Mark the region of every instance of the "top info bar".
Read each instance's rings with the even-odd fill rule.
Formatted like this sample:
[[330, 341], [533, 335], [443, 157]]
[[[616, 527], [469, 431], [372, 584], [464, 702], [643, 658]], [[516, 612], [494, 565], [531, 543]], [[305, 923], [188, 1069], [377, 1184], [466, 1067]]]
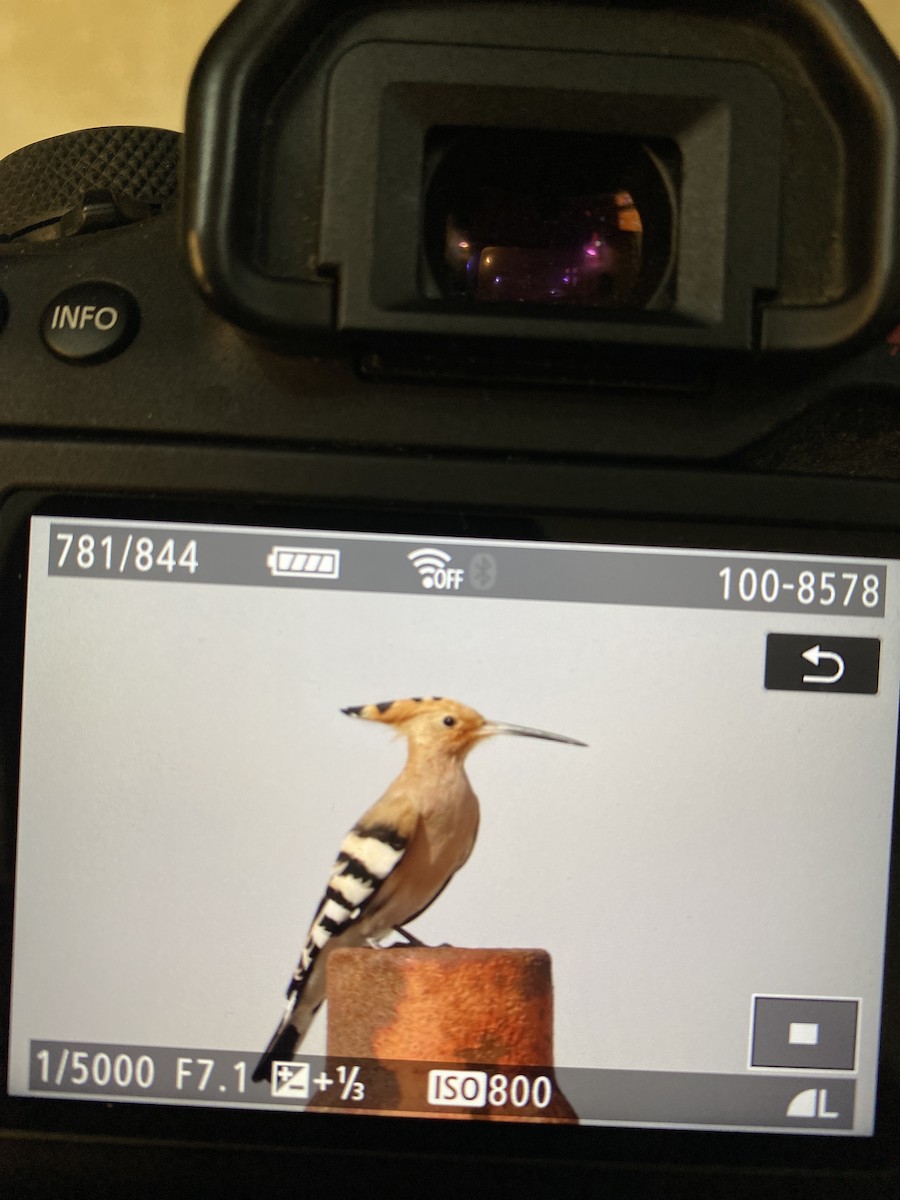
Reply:
[[876, 617], [884, 616], [887, 567], [877, 561], [678, 550], [408, 538], [300, 531], [33, 518], [34, 552], [45, 539], [49, 575], [73, 578], [373, 592], [689, 608]]

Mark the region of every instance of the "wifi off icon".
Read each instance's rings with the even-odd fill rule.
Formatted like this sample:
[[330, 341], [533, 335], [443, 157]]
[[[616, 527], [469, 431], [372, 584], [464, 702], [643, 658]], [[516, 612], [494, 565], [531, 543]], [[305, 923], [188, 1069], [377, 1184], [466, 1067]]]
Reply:
[[443, 591], [454, 591], [459, 590], [465, 575], [464, 569], [450, 566], [453, 557], [439, 548], [428, 547], [412, 551], [407, 556], [419, 575], [422, 587], [428, 590]]

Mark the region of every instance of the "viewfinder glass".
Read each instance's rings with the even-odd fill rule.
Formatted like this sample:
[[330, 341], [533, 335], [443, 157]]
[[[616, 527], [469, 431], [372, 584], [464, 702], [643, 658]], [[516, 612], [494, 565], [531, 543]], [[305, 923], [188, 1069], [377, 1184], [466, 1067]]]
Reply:
[[677, 208], [673, 146], [655, 149], [636, 138], [597, 135], [500, 130], [437, 130], [427, 145], [430, 175], [426, 199], [426, 245], [433, 275], [446, 297], [470, 303], [617, 309], [665, 306], [673, 258]]

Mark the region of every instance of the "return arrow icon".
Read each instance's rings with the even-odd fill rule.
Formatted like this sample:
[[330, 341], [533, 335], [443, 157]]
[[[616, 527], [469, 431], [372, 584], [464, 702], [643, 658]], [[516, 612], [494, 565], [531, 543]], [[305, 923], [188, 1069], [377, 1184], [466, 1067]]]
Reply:
[[845, 670], [845, 661], [838, 653], [821, 650], [821, 645], [817, 644], [802, 653], [802, 657], [814, 666], [818, 668], [821, 663], [826, 660], [834, 664], [834, 673], [830, 675], [812, 674], [803, 675], [803, 683], [835, 684], [843, 677]]
[[[766, 638], [764, 685], [768, 691], [791, 691], [804, 693], [814, 703], [828, 703], [823, 697], [836, 697], [841, 694], [874, 695], [878, 694], [881, 641], [877, 638], [840, 636], [814, 628], [798, 633], [768, 633]], [[816, 693], [819, 697], [818, 702], [811, 699]]]

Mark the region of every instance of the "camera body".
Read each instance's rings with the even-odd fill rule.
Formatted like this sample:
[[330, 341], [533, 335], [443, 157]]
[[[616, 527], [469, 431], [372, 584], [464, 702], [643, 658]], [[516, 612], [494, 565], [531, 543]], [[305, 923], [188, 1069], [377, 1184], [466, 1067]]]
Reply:
[[[212, 41], [197, 70], [189, 104], [179, 228], [171, 205], [176, 152], [171, 140], [120, 131], [31, 148], [6, 160], [2, 212], [9, 312], [3, 343], [11, 378], [30, 372], [29, 396], [13, 388], [9, 425], [167, 437], [201, 437], [411, 451], [697, 462], [892, 478], [875, 442], [838, 461], [855, 423], [852, 399], [833, 415], [834, 397], [882, 394], [896, 386], [896, 344], [890, 340], [900, 302], [895, 255], [897, 64], [858, 6], [824, 7], [814, 21], [785, 3], [755, 17], [698, 3], [671, 10], [585, 5], [567, 9], [476, 4], [408, 12], [353, 6], [337, 22], [305, 4], [274, 14], [261, 5], [239, 6]], [[509, 150], [517, 161], [572, 132], [588, 140], [573, 152], [586, 161], [646, 146], [668, 159], [665, 198], [649, 198], [644, 242], [664, 222], [662, 282], [656, 293], [599, 307], [519, 296], [501, 303], [466, 303], [443, 291], [423, 242], [444, 214], [429, 212], [436, 128], [451, 144], [456, 131], [545, 138]], [[81, 280], [121, 278], [135, 301], [118, 331], [140, 319], [141, 338], [104, 351], [73, 350], [64, 371], [52, 348], [34, 361], [34, 333], [74, 272]], [[93, 189], [139, 199], [131, 218], [163, 209], [158, 218], [123, 226], [128, 214], [85, 219], [83, 197]], [[204, 406], [176, 399], [161, 363], [172, 362], [187, 391], [230, 398]], [[141, 408], [119, 403], [127, 377], [140, 379]], [[409, 398], [428, 384], [440, 386], [435, 406]], [[184, 289], [185, 266], [207, 304], [198, 304]], [[167, 302], [147, 304], [148, 272]], [[837, 419], [831, 449], [821, 448], [822, 426]], [[438, 61], [455, 46], [451, 67], [423, 59], [425, 44]], [[874, 400], [865, 423], [890, 420]], [[253, 394], [252, 421], [234, 398]]]
[[[842, 564], [900, 557], [898, 418], [900, 279], [898, 228], [900, 66], [855, 2], [710, 3], [345, 5], [243, 2], [212, 39], [192, 82], [184, 143], [158, 131], [90, 131], [21, 151], [0, 167], [0, 294], [2, 634], [9, 671], [3, 685], [3, 835], [0, 877], [12, 909], [15, 843], [29, 821], [21, 663], [37, 654], [25, 640], [26, 583], [40, 596], [26, 542], [47, 516], [80, 522], [72, 536], [92, 539], [90, 573], [106, 532], [113, 564], [116, 521], [329, 531], [440, 539], [446, 552], [474, 537], [496, 546], [514, 542], [746, 550], [751, 566], [723, 565], [718, 575], [750, 609], [804, 615], [787, 592], [765, 599], [771, 554], [815, 557], [809, 589], [819, 625], [840, 577], [847, 611], [857, 602]], [[882, 1189], [895, 1179], [897, 1026], [887, 1018], [869, 1037], [872, 1127], [859, 1139], [734, 1132], [713, 1120], [656, 1128], [649, 1118], [584, 1129], [419, 1121], [415, 1143], [435, 1155], [501, 1156], [581, 1187], [598, 1164], [644, 1164], [724, 1173], [776, 1165], [797, 1187]], [[73, 1104], [64, 1087], [40, 1098], [10, 1089], [4, 1122], [10, 1129], [297, 1146], [292, 1115]], [[360, 1149], [374, 1155], [390, 1145], [390, 1170], [413, 1175], [407, 1118], [355, 1117]], [[346, 1115], [327, 1115], [300, 1142], [324, 1178], [346, 1139]], [[883, 1013], [897, 1014], [895, 894], [888, 926]], [[810, 1120], [827, 1125], [830, 1112], [820, 1076]], [[850, 1002], [825, 983], [810, 994]], [[16, 954], [32, 952], [19, 930]]]

